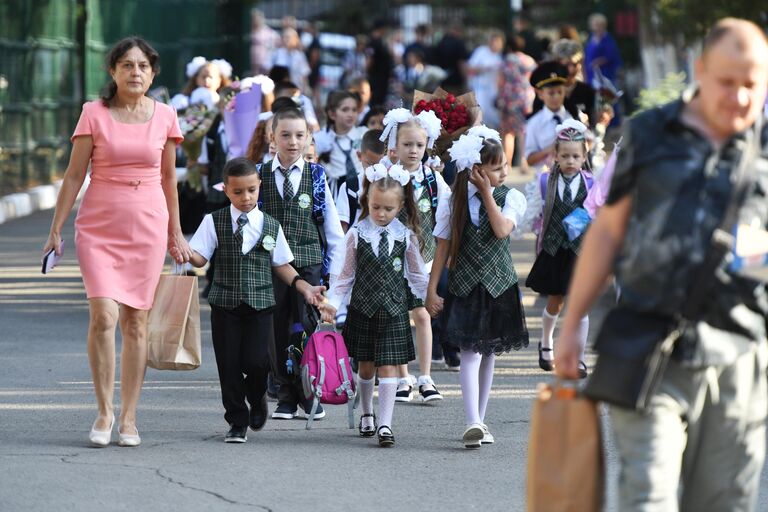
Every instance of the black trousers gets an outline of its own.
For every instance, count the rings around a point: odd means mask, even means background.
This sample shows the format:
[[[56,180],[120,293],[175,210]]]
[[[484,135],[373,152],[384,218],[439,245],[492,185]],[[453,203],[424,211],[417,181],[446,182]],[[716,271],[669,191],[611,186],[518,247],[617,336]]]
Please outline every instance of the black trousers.
[[[218,371],[226,422],[241,427],[249,425],[249,408],[246,403],[246,399],[251,406],[257,406],[266,391],[267,383],[267,376],[270,366],[270,354],[274,348],[273,313],[272,307],[258,312],[244,303],[232,310],[211,305],[211,323],[213,344]]]
[[[276,303],[274,311],[274,331],[275,349],[273,354],[272,365],[273,376],[279,388],[278,393],[278,403],[286,403],[292,405],[303,403],[305,399],[299,378],[298,367],[293,375],[289,374],[287,369],[288,351],[289,346],[300,341],[304,332],[310,334],[314,332],[316,325],[308,316],[303,296],[273,274],[273,285]],[[318,264],[296,269],[299,275],[312,285],[319,285],[321,280],[322,265]]]

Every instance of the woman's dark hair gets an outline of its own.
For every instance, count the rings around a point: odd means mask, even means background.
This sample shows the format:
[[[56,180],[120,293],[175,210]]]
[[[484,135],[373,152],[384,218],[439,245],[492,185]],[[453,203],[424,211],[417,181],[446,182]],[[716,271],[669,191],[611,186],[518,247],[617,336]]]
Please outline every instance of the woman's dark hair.
[[[229,177],[238,177],[249,176],[254,174],[258,174],[258,172],[254,162],[247,158],[243,157],[238,157],[227,161],[222,171],[224,184],[226,183]]]
[[[526,45],[525,39],[521,36],[517,34],[509,34],[506,39],[505,44],[505,48],[504,52],[508,54],[510,53],[523,52],[525,51]]]
[[[139,48],[147,58],[154,74],[156,75],[160,74],[159,56],[158,52],[148,43],[143,38],[136,36],[130,36],[119,41],[110,49],[105,58],[105,63],[107,71],[115,69],[119,60],[130,50],[135,47]],[[102,91],[100,98],[105,106],[109,106],[110,101],[113,99],[117,92],[117,85],[111,78]]]
[[[449,242],[449,248],[450,266],[452,267],[456,264],[468,215],[468,185],[471,168],[457,173],[452,189],[451,204],[451,218],[450,222],[451,232],[451,238]],[[504,157],[503,147],[497,141],[490,139],[485,139],[483,146],[480,152],[481,160],[480,165],[497,164],[503,161]]]

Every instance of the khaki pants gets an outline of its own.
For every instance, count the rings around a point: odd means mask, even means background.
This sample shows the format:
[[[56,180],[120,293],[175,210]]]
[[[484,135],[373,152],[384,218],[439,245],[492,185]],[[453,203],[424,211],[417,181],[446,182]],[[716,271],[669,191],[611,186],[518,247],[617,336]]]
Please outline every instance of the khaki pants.
[[[620,459],[619,490],[619,510],[643,512],[748,512],[756,509],[760,476],[765,454],[766,435],[765,422],[768,407],[766,372],[768,348],[765,342],[755,344],[731,365],[697,370],[684,369],[676,361],[670,361],[659,389],[646,414],[611,406],[610,416]]]

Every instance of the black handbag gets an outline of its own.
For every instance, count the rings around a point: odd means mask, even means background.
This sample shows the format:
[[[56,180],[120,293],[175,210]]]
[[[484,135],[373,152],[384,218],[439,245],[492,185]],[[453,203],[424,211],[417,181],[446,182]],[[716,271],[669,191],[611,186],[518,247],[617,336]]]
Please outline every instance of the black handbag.
[[[610,312],[602,327],[595,344],[599,357],[583,393],[591,399],[643,412],[647,409],[661,382],[665,370],[676,343],[685,332],[699,317],[702,306],[717,282],[714,275],[732,249],[735,242],[731,229],[737,220],[738,212],[754,182],[749,169],[759,153],[761,125],[758,121],[755,130],[747,133],[747,144],[735,172],[735,180],[726,210],[718,228],[714,230],[705,258],[695,275],[687,301],[680,314],[674,317],[633,311],[619,307]]]

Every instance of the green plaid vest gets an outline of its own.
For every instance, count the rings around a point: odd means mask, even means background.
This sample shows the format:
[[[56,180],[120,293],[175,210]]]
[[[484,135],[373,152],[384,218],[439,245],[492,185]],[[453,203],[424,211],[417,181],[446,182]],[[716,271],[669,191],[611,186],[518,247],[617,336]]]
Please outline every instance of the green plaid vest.
[[[568,240],[565,228],[562,221],[575,209],[582,206],[587,196],[588,191],[583,179],[579,176],[580,185],[577,194],[570,207],[565,205],[556,190],[551,216],[545,232],[542,244],[542,249],[552,256],[556,254],[559,248],[569,249],[577,254],[583,234],[572,241]]]
[[[313,196],[312,186],[313,182],[311,168],[307,162],[304,167],[298,191],[286,204],[280,194],[277,187],[273,167],[274,160],[262,165],[262,183],[261,198],[263,202],[262,211],[274,217],[282,227],[289,246],[294,256],[293,267],[300,268],[322,263],[323,258],[321,244],[317,226],[312,216]]]
[[[480,227],[474,226],[468,214],[457,258],[449,273],[449,291],[459,297],[466,297],[478,284],[482,284],[494,299],[517,283],[518,278],[511,257],[508,238],[499,239],[493,232],[484,204],[482,204],[479,213]],[[505,186],[495,187],[493,197],[498,207],[503,208],[509,188]]]
[[[436,241],[433,232],[435,224],[433,211],[431,205],[431,201],[426,183],[421,188],[421,194],[416,202],[417,220],[420,226],[420,231],[419,242],[423,259],[427,263],[433,260],[436,252]],[[404,207],[398,215],[398,220],[407,226],[408,225],[407,212]],[[429,208],[423,207],[427,211],[422,211],[422,205],[427,205]]]
[[[242,254],[242,246],[235,239],[232,229],[232,222],[229,206],[212,213],[218,244],[214,276],[208,297],[209,303],[227,309],[234,309],[244,302],[256,310],[262,310],[275,305],[270,254],[263,246],[262,241],[269,235],[273,241],[277,240],[279,225],[277,221],[264,213],[264,224],[261,237],[253,248],[246,254]]]
[[[404,273],[405,251],[406,245],[404,241],[395,240],[392,252],[381,261],[375,254],[370,243],[359,237],[356,253],[356,275],[349,306],[371,319],[380,308],[384,308],[391,317],[400,314],[407,314],[408,310],[404,286],[406,282]],[[381,246],[380,250],[387,250]]]

